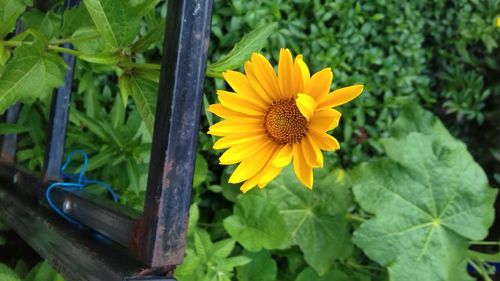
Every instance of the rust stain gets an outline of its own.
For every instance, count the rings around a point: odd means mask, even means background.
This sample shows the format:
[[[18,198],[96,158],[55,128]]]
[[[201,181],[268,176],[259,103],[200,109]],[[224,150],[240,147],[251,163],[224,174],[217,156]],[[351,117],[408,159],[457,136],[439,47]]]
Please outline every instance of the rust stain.
[[[136,221],[133,228],[131,245],[132,249],[142,257],[143,255],[143,248],[144,244],[143,241],[143,237],[145,237],[147,232],[146,227],[146,223],[144,219],[143,219]]]
[[[162,184],[162,188],[165,189],[169,187],[170,187],[170,179],[169,181],[168,175],[172,169],[173,167],[173,160],[170,160],[166,162],[164,166]]]

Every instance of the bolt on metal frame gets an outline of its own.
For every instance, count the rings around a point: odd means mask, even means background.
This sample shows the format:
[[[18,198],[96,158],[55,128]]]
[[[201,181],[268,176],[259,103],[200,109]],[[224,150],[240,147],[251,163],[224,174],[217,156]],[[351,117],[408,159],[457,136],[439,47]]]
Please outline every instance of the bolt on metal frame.
[[[70,224],[47,207],[44,195],[45,190],[52,182],[61,180],[60,171],[64,153],[64,145],[70,107],[71,89],[75,60],[70,54],[62,56],[69,68],[65,78],[65,84],[53,93],[45,162],[42,174],[38,175],[15,165],[16,135],[4,135],[1,140],[0,157],[0,216],[34,249],[69,281],[90,280],[104,280],[108,281],[123,280],[175,280],[171,277],[174,267],[183,261],[186,229],[194,169],[203,84],[207,58],[212,4],[212,0],[170,0],[168,4],[163,53],[145,205],[143,214],[136,213],[121,205],[80,192],[54,191],[55,204],[82,224],[77,226]],[[17,103],[4,114],[4,122],[11,123],[17,122],[20,107]],[[65,0],[65,7],[70,8],[78,4],[80,0]],[[20,32],[19,25],[16,32]]]

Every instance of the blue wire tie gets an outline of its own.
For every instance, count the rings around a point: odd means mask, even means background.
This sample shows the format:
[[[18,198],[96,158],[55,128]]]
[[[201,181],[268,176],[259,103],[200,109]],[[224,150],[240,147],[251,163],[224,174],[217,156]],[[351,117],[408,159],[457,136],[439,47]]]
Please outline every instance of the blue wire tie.
[[[88,155],[82,150],[72,150],[67,157],[66,161],[61,169],[61,174],[63,179],[69,180],[74,182],[56,182],[52,184],[46,189],[45,196],[48,203],[51,208],[57,213],[64,218],[70,222],[74,224],[79,224],[79,222],[65,214],[65,213],[54,204],[51,196],[51,192],[55,189],[61,189],[68,192],[71,192],[79,190],[82,191],[88,186],[94,184],[99,186],[106,190],[112,197],[115,203],[119,201],[119,197],[113,190],[110,185],[104,182],[100,181],[87,179],[84,174],[85,174],[88,164]],[[66,174],[65,171],[67,167],[72,160],[75,154],[78,154],[82,156],[84,161],[83,165],[79,173],[75,174]]]

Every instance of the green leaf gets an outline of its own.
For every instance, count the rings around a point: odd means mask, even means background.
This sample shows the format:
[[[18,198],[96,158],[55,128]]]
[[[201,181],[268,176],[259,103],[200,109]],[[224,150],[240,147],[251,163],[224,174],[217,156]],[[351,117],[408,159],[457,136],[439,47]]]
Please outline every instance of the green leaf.
[[[2,263],[0,263],[0,280],[5,281],[21,281],[21,280],[15,272],[15,271],[6,265]]]
[[[62,21],[61,32],[62,37],[70,37],[75,32],[79,29],[83,27],[95,27],[93,22],[91,18],[84,5],[79,5],[68,10],[64,10]]]
[[[252,53],[261,50],[266,42],[268,38],[276,29],[278,25],[277,23],[272,23],[270,24],[265,24],[260,27],[253,30],[244,36],[234,47],[231,51],[220,60],[208,66],[207,73],[220,73],[230,69],[234,69],[241,66],[245,61],[249,59]]]
[[[158,84],[150,81],[141,79],[137,79],[133,77],[123,75],[119,77],[120,92],[122,92],[122,96],[126,96],[130,95],[134,101],[141,116],[149,132],[153,133],[155,110],[156,112],[156,95]]]
[[[278,249],[286,240],[285,224],[283,218],[279,213],[275,205],[263,198],[250,195],[244,195],[237,203],[234,209],[234,214],[223,221],[224,227],[231,236],[235,239],[246,249],[253,251],[258,251],[263,248],[270,249]]]
[[[48,39],[55,37],[59,33],[59,29],[61,25],[61,16],[57,14],[50,12],[50,11],[46,13],[41,11],[37,9],[33,9],[23,14],[22,19],[25,29],[35,29],[39,31],[45,35]]]
[[[206,161],[202,155],[198,154],[197,154],[196,158],[194,175],[193,182],[193,187],[196,187],[200,185],[205,181],[208,171],[208,165]]]
[[[23,133],[29,131],[29,128],[22,126],[24,125],[18,124],[4,123],[0,123],[0,134],[4,135],[5,134],[16,134]]]
[[[142,52],[146,50],[152,45],[157,43],[161,43],[163,38],[165,27],[165,21],[161,21],[163,22],[159,24],[154,26],[143,36],[131,45],[131,50],[134,52]]]
[[[64,281],[64,279],[55,271],[52,268],[46,261],[40,263],[31,270],[28,274],[25,279],[25,281],[41,281],[39,280],[48,281]]]
[[[286,228],[291,244],[297,244],[303,252],[306,262],[317,271],[320,275],[326,273],[337,259],[349,256],[352,250],[352,244],[350,240],[350,234],[345,216],[352,201],[348,186],[340,176],[326,169],[315,171],[315,187],[312,191],[305,188],[296,178],[290,166],[283,170],[281,174],[263,190],[251,191],[255,193],[264,195],[270,201],[275,202],[286,224]]]
[[[194,203],[190,206],[189,212],[188,225],[188,237],[190,237],[194,235],[199,218],[200,215],[198,205]]]
[[[0,112],[4,112],[8,107],[20,100],[25,102],[38,98],[44,98],[50,94],[53,88],[60,86],[64,83],[65,65],[63,61],[59,56],[50,53],[46,53],[36,42],[32,45],[24,44],[17,48],[14,53],[14,58],[8,62],[0,78]]]
[[[114,99],[113,107],[112,108],[109,115],[110,115],[110,120],[113,127],[114,128],[118,128],[123,126],[125,121],[126,114],[124,104],[123,106],[122,98],[118,95],[116,95]]]
[[[277,265],[276,263],[267,250],[261,250],[260,252],[256,252],[244,251],[244,255],[249,258],[250,258],[251,262],[243,266],[237,268],[237,277],[239,281],[272,281],[276,280],[277,274]]]
[[[26,7],[22,0],[0,0],[0,39],[4,38],[8,34],[14,29],[17,20],[21,14],[25,11]]]
[[[321,276],[319,276],[313,268],[309,267],[308,267],[302,271],[297,277],[295,281],[350,281],[354,280],[352,279],[344,273],[340,271],[336,270],[333,270],[328,272]]]
[[[106,50],[113,51],[119,48],[127,47],[136,37],[139,31],[141,18],[136,15],[132,7],[128,5],[127,1],[101,0],[83,0],[84,3],[99,33],[103,36]]]
[[[465,263],[468,240],[481,240],[487,235],[489,226],[493,223],[494,212],[493,205],[497,192],[489,187],[486,175],[459,141],[452,139],[438,120],[427,114],[421,114],[412,127],[408,118],[420,110],[413,108],[412,112],[404,112],[396,123],[394,130],[400,138],[385,139],[382,143],[390,159],[383,159],[361,165],[352,171],[353,190],[357,200],[363,209],[374,214],[374,218],[361,225],[354,233],[354,241],[371,259],[388,268],[391,280],[422,280],[429,281],[462,280],[473,280],[466,274]],[[412,132],[405,135],[403,124],[427,133]]]

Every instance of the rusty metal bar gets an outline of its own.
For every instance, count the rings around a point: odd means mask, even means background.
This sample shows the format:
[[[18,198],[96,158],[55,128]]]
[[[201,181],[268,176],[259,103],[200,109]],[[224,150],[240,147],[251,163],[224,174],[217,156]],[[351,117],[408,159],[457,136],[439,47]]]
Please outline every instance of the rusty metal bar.
[[[163,57],[158,95],[145,207],[141,227],[136,230],[142,238],[135,247],[147,263],[155,266],[180,264],[183,260],[186,229],[195,160],[197,139],[208,46],[212,4],[212,0],[180,0],[176,1],[168,1],[168,8]]]

